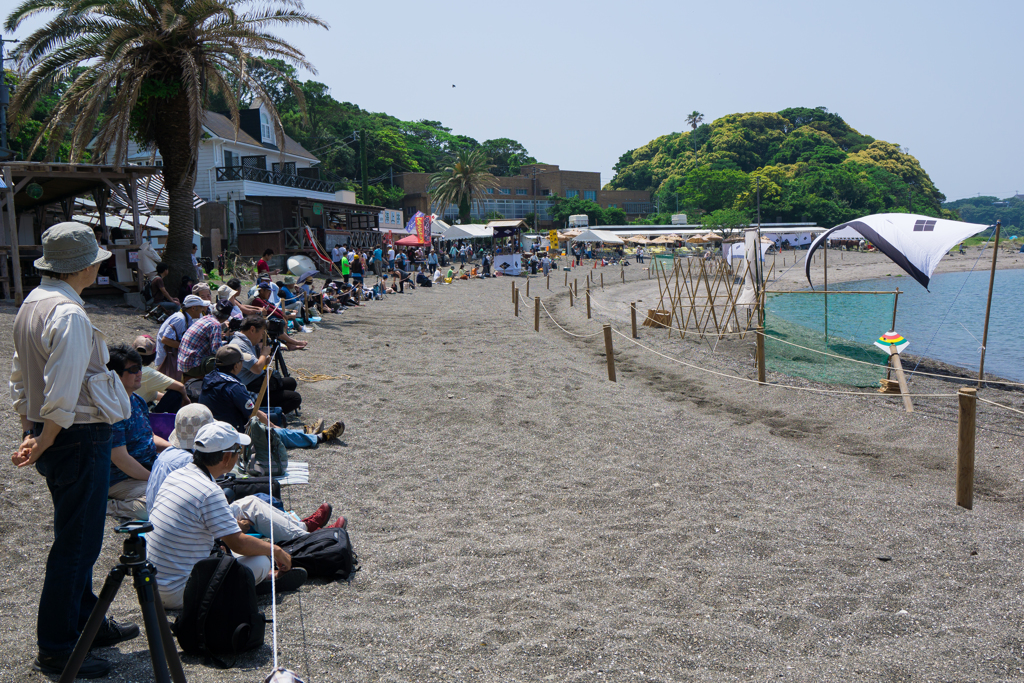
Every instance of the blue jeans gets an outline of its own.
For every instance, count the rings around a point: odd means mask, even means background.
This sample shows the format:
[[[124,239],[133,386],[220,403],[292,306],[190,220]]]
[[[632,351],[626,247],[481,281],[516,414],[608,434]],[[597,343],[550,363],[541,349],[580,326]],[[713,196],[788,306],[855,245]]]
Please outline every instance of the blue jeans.
[[[297,430],[282,428],[277,428],[276,431],[286,449],[299,448],[312,448],[316,446],[318,442],[318,437],[314,434],[304,434],[301,430]]]
[[[72,651],[87,620],[98,599],[92,589],[92,570],[101,550],[105,525],[106,502],[111,464],[111,427],[106,424],[76,425],[60,431],[53,444],[34,465],[45,478],[54,506],[54,540],[48,555],[37,620],[38,645],[41,654],[62,655]],[[40,434],[42,425],[36,424],[35,434]]]

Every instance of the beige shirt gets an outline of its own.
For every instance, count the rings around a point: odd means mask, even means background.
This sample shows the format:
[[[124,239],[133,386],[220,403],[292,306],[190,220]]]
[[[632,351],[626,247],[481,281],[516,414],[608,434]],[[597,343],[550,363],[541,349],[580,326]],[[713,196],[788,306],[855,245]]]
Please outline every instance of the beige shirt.
[[[80,405],[87,407],[92,403],[84,386],[87,377],[105,370],[109,357],[104,335],[92,325],[84,309],[82,300],[72,287],[63,281],[43,277],[40,285],[26,297],[15,321],[15,348],[9,385],[12,401],[16,412],[34,422],[49,419],[66,429],[77,423],[103,422],[95,413],[75,409]],[[59,297],[70,301],[55,303]]]
[[[141,386],[135,393],[141,397],[148,403],[157,400],[157,396],[160,392],[164,392],[176,381],[150,366],[143,366],[142,373],[142,382]]]

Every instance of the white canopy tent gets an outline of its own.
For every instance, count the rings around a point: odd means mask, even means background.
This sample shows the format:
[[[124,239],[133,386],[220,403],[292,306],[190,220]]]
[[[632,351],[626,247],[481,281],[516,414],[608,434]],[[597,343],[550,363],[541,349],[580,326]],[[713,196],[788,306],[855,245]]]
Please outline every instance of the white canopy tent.
[[[571,239],[572,242],[586,242],[593,243],[597,242],[601,243],[623,245],[624,241],[613,233],[600,230],[585,230],[579,235]]]
[[[481,224],[465,224],[463,225],[452,225],[445,231],[442,237],[443,240],[474,239],[493,237],[493,229]]]

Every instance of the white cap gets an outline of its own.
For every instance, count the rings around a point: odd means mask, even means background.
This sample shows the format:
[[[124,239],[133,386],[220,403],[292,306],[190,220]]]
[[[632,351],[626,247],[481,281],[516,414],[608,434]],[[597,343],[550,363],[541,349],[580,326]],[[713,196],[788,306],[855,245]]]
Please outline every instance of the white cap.
[[[239,445],[245,446],[250,444],[251,440],[247,435],[239,433],[232,425],[222,421],[214,421],[201,427],[194,438],[195,450],[208,453],[228,450]]]
[[[182,308],[201,307],[208,307],[208,302],[193,294],[190,294],[185,297],[182,303]]]

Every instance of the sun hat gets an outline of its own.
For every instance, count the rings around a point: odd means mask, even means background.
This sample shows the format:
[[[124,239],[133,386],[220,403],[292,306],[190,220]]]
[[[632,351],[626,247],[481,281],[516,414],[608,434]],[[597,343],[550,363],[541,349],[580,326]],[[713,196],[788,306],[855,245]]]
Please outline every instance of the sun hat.
[[[149,355],[156,352],[156,344],[153,338],[149,335],[141,335],[136,337],[133,343],[133,347],[143,355]]]
[[[200,403],[192,403],[180,408],[175,418],[174,429],[169,436],[168,440],[172,446],[185,450],[192,450],[194,446],[194,439],[200,428],[214,421],[213,415],[208,407]]]
[[[284,278],[284,284],[287,285],[291,285],[295,284],[296,281],[294,276],[289,275]]]
[[[232,345],[224,345],[217,350],[216,357],[216,365],[219,367],[231,367],[243,360],[241,352],[238,348]]]
[[[187,309],[193,307],[207,307],[208,303],[198,296],[193,294],[190,294],[183,299],[182,308]]]
[[[227,450],[239,445],[249,445],[252,441],[247,435],[241,434],[230,424],[220,421],[214,421],[201,427],[195,436],[194,443],[195,450],[200,452],[209,453]]]
[[[74,222],[64,222],[52,226],[45,231],[42,236],[43,256],[33,262],[37,269],[60,273],[76,273],[90,266],[108,259],[113,253],[99,248],[92,229],[80,223]]]
[[[238,292],[225,284],[219,287],[217,291],[217,295],[218,299],[225,300],[229,300],[238,294]]]
[[[201,291],[210,291],[210,287],[208,283],[204,282],[194,284],[192,288],[192,293],[197,293]]]

